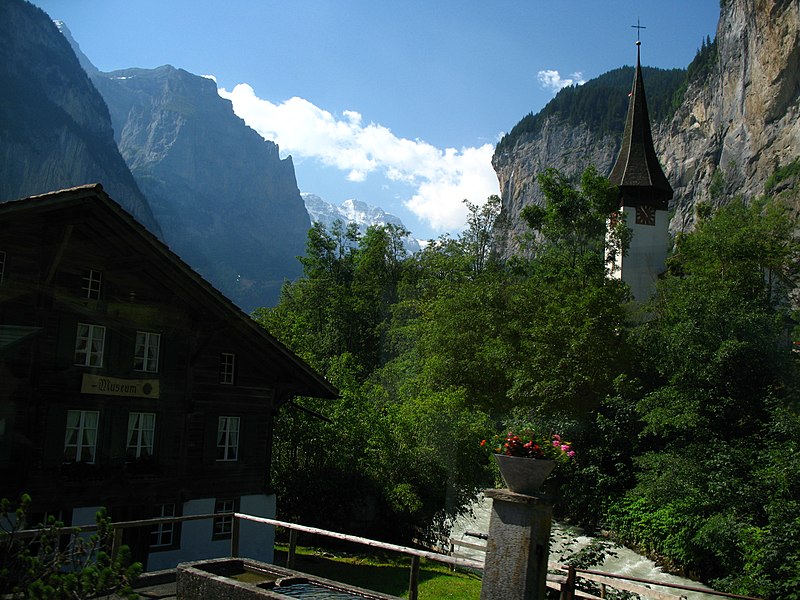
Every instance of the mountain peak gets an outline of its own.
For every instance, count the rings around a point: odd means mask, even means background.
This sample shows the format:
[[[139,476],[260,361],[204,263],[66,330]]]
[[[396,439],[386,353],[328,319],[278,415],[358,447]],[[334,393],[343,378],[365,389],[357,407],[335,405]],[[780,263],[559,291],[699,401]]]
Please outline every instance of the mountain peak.
[[[382,208],[370,205],[365,202],[355,199],[347,199],[337,206],[312,193],[300,193],[312,222],[319,222],[328,229],[338,220],[344,223],[356,223],[361,235],[371,226],[392,225],[406,229],[401,219],[394,215],[385,212]],[[405,237],[403,241],[405,249],[411,253],[419,251],[422,247],[419,241],[410,235]]]
[[[72,35],[70,30],[64,22],[59,20],[53,20],[53,22],[61,33],[66,39],[73,50],[82,68],[91,76],[99,71],[89,59],[82,51],[79,45]]]

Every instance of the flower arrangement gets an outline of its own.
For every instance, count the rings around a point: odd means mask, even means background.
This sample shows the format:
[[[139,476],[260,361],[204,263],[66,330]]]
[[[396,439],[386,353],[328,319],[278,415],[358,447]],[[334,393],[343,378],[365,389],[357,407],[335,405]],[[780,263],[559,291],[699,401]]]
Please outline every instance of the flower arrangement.
[[[524,431],[518,434],[511,431],[505,436],[495,435],[491,442],[486,439],[482,440],[481,447],[488,448],[492,453],[518,457],[537,459],[550,459],[559,462],[566,462],[576,457],[571,442],[564,441],[559,434],[553,434],[549,437],[538,435],[529,431]]]

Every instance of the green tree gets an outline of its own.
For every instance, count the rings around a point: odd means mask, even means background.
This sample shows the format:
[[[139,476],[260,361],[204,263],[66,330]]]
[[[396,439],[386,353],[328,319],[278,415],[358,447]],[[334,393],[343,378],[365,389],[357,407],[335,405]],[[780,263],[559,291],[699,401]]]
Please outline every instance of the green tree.
[[[433,276],[419,267],[427,260],[407,259],[401,240],[408,233],[397,227],[370,227],[363,236],[342,236],[316,225],[310,232],[304,278],[285,286],[278,307],[256,311],[258,321],[319,369],[341,390],[341,398],[332,402],[301,398],[299,404],[325,416],[325,421],[289,406],[276,417],[273,471],[281,508],[292,512],[284,516],[331,528],[409,541],[414,531],[442,520],[445,513],[463,509],[468,495],[474,495],[478,448],[475,443],[473,461],[461,457],[474,437],[481,437],[473,422],[482,423],[479,412],[461,414],[464,405],[458,392],[442,391],[428,394],[429,388],[407,385],[414,373],[403,373],[403,383],[399,383],[397,365],[410,363],[407,355],[396,363],[392,360],[409,349],[400,342],[404,310],[413,311],[414,300],[402,300],[401,288],[415,298],[426,297]],[[425,453],[435,435],[462,441],[450,447],[455,456]],[[317,503],[306,494],[309,487],[332,499],[333,509],[320,515]],[[468,273],[470,261],[458,261]],[[460,243],[456,254],[464,255]]]
[[[762,547],[775,543],[794,569],[798,554],[787,545],[787,535],[796,531],[794,524],[800,517],[797,503],[786,503],[788,490],[796,491],[797,478],[790,474],[793,464],[773,449],[773,443],[794,444],[778,425],[796,423],[796,361],[791,358],[786,331],[786,276],[795,270],[796,251],[791,220],[778,206],[734,201],[699,220],[695,231],[677,239],[677,251],[670,261],[670,274],[662,280],[650,309],[653,319],[636,328],[634,338],[640,360],[640,380],[649,382],[635,407],[642,424],[639,443],[643,453],[634,458],[637,486],[611,510],[612,523],[622,538],[681,566],[697,571],[728,590],[788,599],[772,555]],[[775,484],[765,496],[764,473]]]
[[[468,210],[467,227],[458,240],[463,247],[465,255],[471,258],[473,275],[478,275],[486,269],[493,258],[493,247],[492,243],[495,225],[501,213],[501,199],[496,195],[491,195],[483,205],[475,205],[466,200],[464,202]]]
[[[398,285],[402,275],[403,260],[407,256],[401,239],[408,235],[408,231],[393,225],[369,227],[365,234],[359,241],[359,248],[354,254],[353,282],[350,291],[350,296],[352,304],[351,317],[357,326],[356,339],[351,349],[361,360],[362,365],[369,371],[375,370],[385,359],[386,344],[384,339],[391,313],[391,306],[398,301]]]
[[[631,237],[621,222],[607,237],[608,222],[614,211],[618,209],[618,191],[590,165],[581,175],[579,187],[575,188],[564,174],[554,169],[548,169],[536,178],[545,198],[545,206],[533,204],[526,206],[522,211],[521,216],[536,234],[533,238],[532,248],[540,264],[555,276],[573,278],[584,284],[592,277],[596,280],[605,277],[606,255],[626,252]]]
[[[356,228],[337,221],[329,233],[321,223],[315,223],[309,231],[305,256],[300,258],[304,268],[304,278],[283,285],[278,305],[273,308],[261,308],[254,311],[254,318],[295,351],[322,372],[326,372],[331,358],[346,352],[353,352],[358,341],[357,333],[358,323],[354,320],[351,291],[355,267],[355,255],[359,238]]]

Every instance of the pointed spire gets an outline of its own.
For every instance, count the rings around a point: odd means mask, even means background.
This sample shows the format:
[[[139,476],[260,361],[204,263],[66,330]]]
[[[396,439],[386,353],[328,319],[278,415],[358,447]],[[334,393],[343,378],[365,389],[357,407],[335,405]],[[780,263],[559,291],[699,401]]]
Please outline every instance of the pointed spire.
[[[637,61],[621,148],[615,164],[609,176],[610,183],[619,186],[621,194],[620,201],[622,206],[648,205],[667,211],[668,201],[673,197],[673,191],[659,163],[654,147],[647,106],[640,62],[640,49],[641,43],[637,38]]]

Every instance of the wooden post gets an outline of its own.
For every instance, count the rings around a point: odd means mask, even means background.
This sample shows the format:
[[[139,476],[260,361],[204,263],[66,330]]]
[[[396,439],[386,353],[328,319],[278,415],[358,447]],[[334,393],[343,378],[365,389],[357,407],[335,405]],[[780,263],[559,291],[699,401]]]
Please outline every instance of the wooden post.
[[[124,532],[123,528],[119,527],[114,527],[114,532],[112,544],[112,559],[116,558],[122,545],[123,532]]]
[[[295,563],[296,550],[298,537],[298,531],[292,528],[289,533],[289,547],[287,555],[287,560],[286,567],[290,569],[294,569]]]
[[[420,560],[419,556],[411,556],[411,568],[409,582],[409,600],[418,600],[418,585],[420,566]]]
[[[575,584],[576,573],[574,566],[569,566],[568,569],[566,581],[561,586],[561,591],[559,600],[574,600]]]
[[[232,526],[231,541],[231,557],[235,558],[239,557],[240,529],[241,525],[241,521],[238,516],[234,515],[233,520]]]

